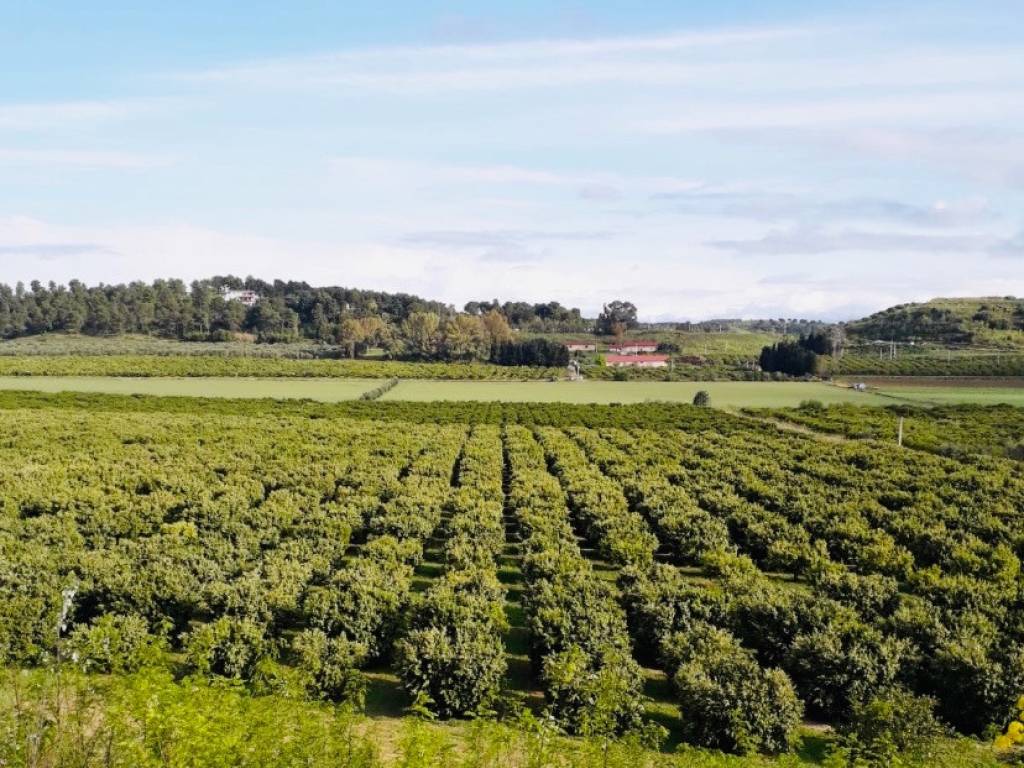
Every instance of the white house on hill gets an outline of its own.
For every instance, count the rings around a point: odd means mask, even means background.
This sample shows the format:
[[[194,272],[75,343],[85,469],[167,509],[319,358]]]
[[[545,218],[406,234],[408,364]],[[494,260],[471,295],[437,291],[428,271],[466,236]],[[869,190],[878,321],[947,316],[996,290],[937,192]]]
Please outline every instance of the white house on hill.
[[[248,307],[254,306],[260,298],[256,292],[251,290],[236,290],[224,289],[222,292],[223,299],[226,301],[236,300]]]

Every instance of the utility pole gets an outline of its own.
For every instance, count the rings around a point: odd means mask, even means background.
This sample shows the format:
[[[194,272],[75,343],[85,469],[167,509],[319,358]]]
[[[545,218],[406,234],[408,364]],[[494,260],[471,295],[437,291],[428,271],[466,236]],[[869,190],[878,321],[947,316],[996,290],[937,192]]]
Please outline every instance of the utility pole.
[[[902,447],[903,443],[903,435],[904,417],[900,415],[898,425],[898,447]]]

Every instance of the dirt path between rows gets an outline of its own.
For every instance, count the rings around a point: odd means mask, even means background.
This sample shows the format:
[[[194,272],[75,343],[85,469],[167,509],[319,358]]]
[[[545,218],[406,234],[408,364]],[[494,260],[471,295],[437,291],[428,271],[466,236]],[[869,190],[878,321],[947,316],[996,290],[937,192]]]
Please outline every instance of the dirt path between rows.
[[[740,413],[740,415],[750,420],[773,425],[783,431],[810,436],[827,442],[838,443],[861,442],[856,438],[851,438],[841,434],[818,431],[804,425],[776,418],[756,416],[748,413]]]

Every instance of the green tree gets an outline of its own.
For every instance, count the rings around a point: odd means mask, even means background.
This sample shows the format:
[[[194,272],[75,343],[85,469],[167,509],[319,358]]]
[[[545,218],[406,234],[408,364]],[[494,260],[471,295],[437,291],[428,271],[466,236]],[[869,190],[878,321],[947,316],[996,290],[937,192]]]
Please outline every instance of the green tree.
[[[441,339],[440,328],[440,318],[436,313],[419,311],[411,313],[407,319],[403,322],[401,330],[408,350],[411,355],[424,359],[432,359],[437,356]]]
[[[603,335],[615,335],[615,326],[621,326],[625,331],[638,327],[637,314],[637,307],[632,303],[627,301],[615,300],[603,306],[602,310],[597,319],[595,329],[596,333]]]

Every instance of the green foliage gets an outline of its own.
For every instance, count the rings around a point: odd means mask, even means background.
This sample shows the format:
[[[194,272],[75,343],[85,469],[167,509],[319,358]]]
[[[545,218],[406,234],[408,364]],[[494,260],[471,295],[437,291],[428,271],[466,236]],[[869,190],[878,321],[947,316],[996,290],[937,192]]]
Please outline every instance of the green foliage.
[[[595,333],[606,335],[613,335],[637,327],[637,307],[631,302],[619,300],[615,300],[603,306],[602,312],[598,316],[595,326]]]
[[[852,764],[869,768],[887,768],[902,759],[925,760],[929,758],[932,746],[943,731],[934,714],[935,701],[917,696],[899,688],[884,691],[865,701],[855,703],[850,719],[841,728],[841,745],[847,758]]]
[[[396,669],[410,695],[427,697],[432,711],[444,717],[485,713],[497,702],[507,665],[501,635],[507,628],[504,612],[504,590],[489,569],[472,572],[449,572],[448,577],[431,588],[411,609],[408,629],[396,645],[395,654]]]
[[[1014,338],[1013,332],[1024,329],[1024,300],[1012,297],[985,297],[975,298],[937,299],[920,304],[912,303],[898,305],[846,325],[848,332],[867,339],[881,339],[912,340],[961,344],[975,340],[982,340],[991,335],[990,331],[1002,331],[1001,336]]]
[[[97,618],[89,625],[76,627],[68,641],[73,658],[86,670],[107,673],[121,673],[135,671],[146,665],[154,664],[160,660],[163,649],[162,638],[156,638],[149,633],[147,623],[141,617],[134,615],[123,616],[106,614]]]
[[[1024,651],[1018,643],[996,645],[993,638],[975,630],[967,629],[941,644],[927,663],[930,668],[931,685],[935,696],[939,699],[939,715],[963,733],[978,734],[991,724],[1005,721],[1012,712],[1012,703],[1017,692],[1024,689]]]
[[[687,740],[694,744],[744,753],[788,751],[803,714],[803,707],[788,677],[781,670],[761,668],[749,653],[727,632],[698,622],[689,631],[673,634],[663,639],[662,650],[665,667],[671,671],[672,684],[678,694],[683,715],[683,727]]]
[[[760,368],[765,371],[782,373],[792,376],[801,376],[818,374],[821,366],[819,355],[804,346],[802,342],[788,341],[780,341],[762,349],[759,359]]]
[[[191,669],[202,675],[218,675],[239,679],[247,679],[252,676],[257,664],[270,651],[265,635],[264,628],[249,620],[223,617],[215,621],[198,627],[182,639],[186,660]]]
[[[819,431],[834,433],[857,439],[869,438],[894,443],[897,438],[899,419],[903,418],[903,442],[905,446],[947,456],[959,456],[969,454],[990,454],[1024,461],[1024,454],[1018,437],[1024,429],[1024,409],[1007,405],[955,405],[926,408],[902,405],[879,408],[837,404],[810,408],[805,402],[797,409],[757,410],[753,412],[803,425]]]
[[[360,396],[360,400],[376,400],[398,385],[400,380],[397,378],[392,378],[385,382],[385,383],[364,392]]]
[[[822,629],[797,636],[784,663],[812,714],[839,721],[850,718],[855,705],[892,686],[896,681],[907,647],[906,643],[886,636],[876,629],[850,616],[839,614]]]
[[[410,631],[397,643],[395,665],[407,691],[427,696],[432,710],[444,717],[485,713],[496,703],[506,669],[504,651],[498,635],[486,624],[469,621],[458,625],[434,625]]]
[[[711,403],[710,394],[705,390],[699,390],[694,396],[692,404],[699,407],[709,407]]]
[[[307,677],[307,686],[314,697],[351,704],[361,708],[365,699],[366,682],[358,668],[364,663],[367,653],[365,646],[340,637],[330,638],[322,631],[313,629],[298,633],[292,643],[292,651],[296,657],[297,666]]]
[[[47,356],[43,355],[20,357],[0,355],[0,376],[92,376],[153,377],[247,377],[357,378],[400,379],[406,378],[476,380],[532,380],[561,377],[563,372],[561,368],[502,366],[483,363],[374,361],[370,360],[303,360],[263,357],[110,355],[106,356]]]
[[[384,669],[391,669],[426,716],[457,717],[515,710],[501,700],[502,687],[543,693],[551,723],[565,731],[619,736],[642,725],[644,675],[633,656],[677,682],[674,695],[649,671],[650,690],[677,699],[693,740],[736,751],[782,749],[793,709],[783,669],[812,716],[838,727],[885,731],[890,704],[863,709],[901,684],[910,695],[934,698],[939,716],[965,734],[1002,722],[1024,683],[1020,567],[1024,480],[1017,464],[993,458],[957,460],[883,445],[820,441],[690,406],[583,409],[552,406],[360,404],[352,411],[288,404],[197,409],[197,402],[153,404],[144,399],[0,398],[0,639],[5,664],[53,667],[61,622],[60,657],[119,678],[152,662],[195,673],[195,685],[274,695],[360,703],[365,665],[374,664],[372,705],[379,704]],[[657,701],[657,715],[668,719],[668,701]],[[76,597],[62,606],[62,592],[73,585]]]
[[[957,377],[1018,377],[1024,374],[1024,356],[1017,350],[1001,354],[984,353],[972,354],[959,354],[949,358],[942,349],[933,354],[924,354],[900,356],[895,359],[881,358],[872,354],[846,354],[840,361],[829,364],[828,372],[835,376],[926,376]],[[1018,339],[1024,338],[1018,333]]]
[[[540,676],[545,685],[550,712],[557,722],[571,733],[589,736],[620,733],[640,727],[642,708],[642,675],[639,667],[626,651],[611,645],[591,650],[571,643],[562,650],[545,656]]]

